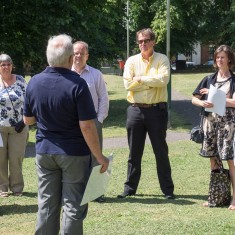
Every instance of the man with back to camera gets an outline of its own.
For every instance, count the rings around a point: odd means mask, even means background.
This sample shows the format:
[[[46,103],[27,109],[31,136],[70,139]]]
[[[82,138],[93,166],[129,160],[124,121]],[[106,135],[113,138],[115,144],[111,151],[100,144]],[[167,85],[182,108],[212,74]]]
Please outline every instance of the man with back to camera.
[[[87,66],[87,62],[89,57],[89,51],[88,44],[83,41],[78,41],[73,44],[74,50],[74,59],[73,63],[72,70],[76,72],[87,82],[94,104],[97,115],[97,119],[95,121],[98,132],[99,139],[101,148],[102,150],[103,137],[102,132],[102,128],[104,119],[108,116],[109,104],[108,94],[107,91],[104,79],[103,78],[102,73],[98,70],[88,65]],[[104,197],[102,196],[94,200],[100,203],[105,201]],[[97,165],[97,161],[93,157],[93,166]]]
[[[29,83],[26,92],[24,112],[24,120],[26,124],[31,125],[37,122],[36,145],[36,166],[38,177],[38,212],[36,230],[35,235],[47,234],[54,235],[60,234],[79,235],[83,235],[83,221],[86,216],[88,208],[87,204],[83,206],[80,205],[90,173],[90,167],[91,163],[90,150],[96,158],[101,167],[100,173],[106,172],[109,163],[107,158],[103,156],[99,145],[99,141],[94,119],[96,118],[96,114],[91,96],[85,80],[79,79],[79,75],[71,70],[73,59],[73,46],[71,37],[67,35],[63,34],[49,38],[46,55],[49,66],[42,72],[34,76]],[[60,215],[61,207],[63,208],[62,215],[62,224],[60,229]]]
[[[140,30],[136,34],[136,39],[141,53],[128,58],[126,62],[123,75],[125,88],[128,92],[127,99],[130,105],[127,109],[127,119],[126,124],[129,148],[130,150],[128,162],[127,179],[124,185],[124,192],[117,198],[124,198],[128,196],[132,196],[136,194],[137,189],[141,174],[141,162],[145,144],[146,134],[148,133],[152,146],[154,152],[157,165],[157,171],[160,187],[166,199],[174,199],[174,186],[171,175],[171,168],[168,155],[168,147],[166,141],[166,134],[168,118],[167,105],[167,83],[169,82],[170,70],[169,60],[165,55],[154,52],[155,39],[155,35],[150,28]]]

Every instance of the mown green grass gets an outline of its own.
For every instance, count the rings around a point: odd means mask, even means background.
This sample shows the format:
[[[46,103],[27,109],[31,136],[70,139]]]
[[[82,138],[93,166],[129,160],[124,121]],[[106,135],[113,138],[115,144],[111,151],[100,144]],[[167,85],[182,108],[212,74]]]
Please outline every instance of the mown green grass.
[[[198,235],[235,235],[235,213],[224,208],[206,208],[202,207],[202,203],[207,199],[209,176],[209,161],[198,156],[199,146],[193,142],[189,141],[178,141],[169,144],[170,159],[172,168],[172,174],[175,186],[176,200],[165,200],[162,195],[156,175],[155,162],[154,156],[150,145],[146,145],[142,165],[142,175],[136,196],[124,199],[117,199],[116,196],[123,191],[123,184],[126,178],[126,173],[128,152],[127,148],[105,150],[105,155],[114,152],[113,170],[108,189],[105,195],[107,199],[106,203],[100,204],[93,202],[89,203],[89,208],[88,215],[84,222],[84,235],[91,235],[173,235],[189,234]],[[37,206],[37,184],[34,158],[25,158],[23,168],[25,183],[25,193],[23,197],[18,197],[0,198],[0,235],[32,235],[35,229]]]
[[[121,76],[111,75],[104,75],[105,80],[110,102],[109,115],[105,120],[103,124],[103,134],[105,138],[112,137],[119,137],[126,136],[126,130],[125,126],[126,118],[126,109],[129,105],[126,99],[127,92],[124,88],[123,82],[123,78]],[[196,87],[199,82],[206,74],[172,74],[172,89],[173,89],[189,97],[191,97],[192,92]],[[175,113],[174,111],[171,111],[170,116],[171,123],[170,130],[177,131],[188,131],[191,126],[184,121],[182,114]],[[35,142],[35,130],[29,135],[29,143]],[[30,77],[27,77],[26,80],[29,81]]]
[[[172,74],[171,80],[172,84],[172,89],[173,89],[189,97],[192,97],[192,94],[201,80],[207,75],[208,75],[212,73],[186,73],[184,74]]]
[[[183,234],[204,235],[235,235],[235,213],[224,208],[205,208],[200,205],[207,199],[209,176],[209,161],[198,156],[198,152],[200,146],[190,141],[178,141],[173,143],[169,143],[169,152],[172,169],[172,174],[175,186],[175,192],[177,199],[172,201],[168,201],[164,199],[158,183],[154,156],[150,145],[146,145],[142,163],[142,175],[136,196],[121,200],[115,197],[123,191],[123,184],[126,180],[127,160],[129,151],[125,148],[104,150],[104,154],[107,155],[114,151],[113,173],[106,193],[107,203],[101,204],[93,202],[89,203],[89,210],[88,215],[84,223],[84,235],[121,235],[125,234],[130,235],[179,235]],[[35,169],[34,158],[25,158],[23,166],[23,170],[25,182],[25,192],[23,197],[18,197],[0,198],[0,235],[30,235],[34,233],[37,209],[37,178]],[[126,135],[125,125],[126,91],[124,90],[121,77],[109,75],[105,77],[110,99],[110,114],[104,126],[105,137],[110,136],[122,136]],[[172,76],[172,88],[185,94],[191,96],[192,91],[201,79],[203,75],[182,75]],[[174,128],[178,130],[183,130],[187,129],[187,124],[180,114],[171,113]],[[30,134],[29,143],[33,145],[35,141],[34,134],[31,128]],[[194,85],[187,85],[189,91],[184,93],[185,80]]]

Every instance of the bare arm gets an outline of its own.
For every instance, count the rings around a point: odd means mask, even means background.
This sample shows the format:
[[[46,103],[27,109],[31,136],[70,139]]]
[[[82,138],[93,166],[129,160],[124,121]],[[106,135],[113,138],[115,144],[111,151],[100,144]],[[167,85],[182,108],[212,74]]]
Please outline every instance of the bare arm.
[[[98,135],[94,120],[88,120],[84,121],[79,121],[80,128],[88,146],[98,162],[98,163],[102,165],[100,172],[102,173],[106,171],[108,167],[109,163],[109,160],[102,154],[100,146],[99,141]]]
[[[35,117],[29,117],[23,116],[24,123],[27,125],[32,125],[36,123],[36,121]]]
[[[205,100],[201,100],[202,95],[205,95],[203,94],[208,94],[209,90],[206,88],[204,88],[200,90],[200,93],[201,95],[197,95],[193,96],[192,100],[192,104],[196,106],[207,108],[211,108],[213,107],[213,103],[211,103]]]
[[[235,108],[235,93],[234,93],[232,98],[226,98],[226,107],[230,107]]]

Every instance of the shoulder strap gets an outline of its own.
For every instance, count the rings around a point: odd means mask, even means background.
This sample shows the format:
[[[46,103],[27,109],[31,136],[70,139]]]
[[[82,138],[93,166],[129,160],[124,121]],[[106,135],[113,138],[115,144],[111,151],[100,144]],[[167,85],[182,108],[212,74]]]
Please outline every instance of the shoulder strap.
[[[14,106],[9,94],[8,89],[7,89],[3,80],[2,77],[1,78],[3,85],[7,92],[11,103],[13,108],[14,112],[17,122],[18,122],[18,115],[17,114]]]

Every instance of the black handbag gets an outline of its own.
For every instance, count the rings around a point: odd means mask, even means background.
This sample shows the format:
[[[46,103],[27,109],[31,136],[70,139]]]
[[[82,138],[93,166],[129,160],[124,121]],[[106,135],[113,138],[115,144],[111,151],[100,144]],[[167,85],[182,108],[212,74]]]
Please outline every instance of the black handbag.
[[[204,135],[202,125],[203,127],[203,117],[201,114],[201,118],[200,123],[198,126],[193,127],[191,131],[190,132],[190,140],[191,140],[197,143],[203,143]]]
[[[21,121],[16,123],[15,127],[15,131],[18,133],[22,132],[22,131],[26,125],[25,124],[23,120],[21,120]]]
[[[221,160],[217,160],[217,163],[219,167],[219,169],[213,170],[211,171],[210,178],[209,189],[208,202],[208,206],[211,207],[219,207],[226,206],[230,205],[231,201],[231,183],[229,171],[228,169],[224,169]]]

